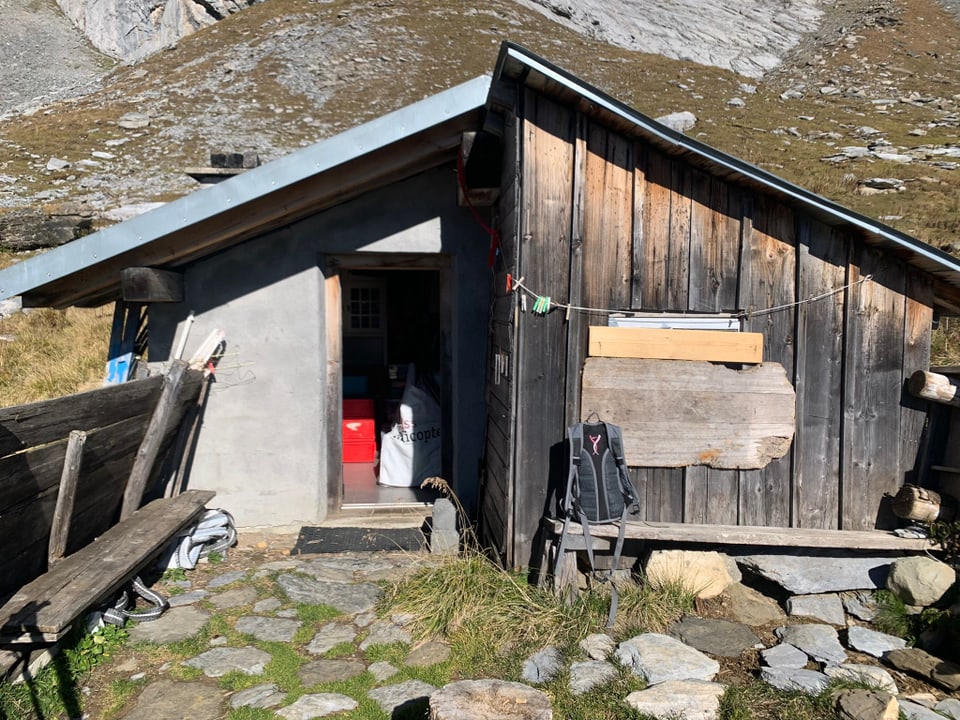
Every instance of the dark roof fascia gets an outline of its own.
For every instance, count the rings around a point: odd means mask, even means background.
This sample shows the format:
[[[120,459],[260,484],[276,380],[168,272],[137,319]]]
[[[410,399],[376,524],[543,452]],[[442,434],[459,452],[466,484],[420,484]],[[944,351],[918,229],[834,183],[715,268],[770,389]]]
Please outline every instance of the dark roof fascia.
[[[123,255],[128,265],[137,264],[137,253],[173,235],[218,216],[244,212],[244,206],[296,185],[308,178],[332,170],[345,173],[344,184],[350,183],[346,170],[351,162],[484,108],[491,80],[490,76],[481,76],[395,111],[209,187],[198,190],[146,213],[48,251],[0,271],[0,298],[22,295],[26,301],[30,292],[72,277],[81,280],[83,271]],[[107,300],[103,288],[98,288],[95,296],[70,298],[70,304],[87,304],[92,300]],[[57,293],[41,292],[45,304],[57,306]]]
[[[862,231],[868,241],[904,257],[911,264],[960,290],[960,260],[920,240],[791,183],[773,174],[676,131],[644,115],[546,60],[513,43],[505,42],[501,48],[494,74],[494,83],[504,79],[523,83],[543,92],[562,97],[565,91],[573,94],[582,103],[587,103],[591,112],[615,125],[627,125],[637,134],[674,155],[693,155],[700,166],[724,177],[733,176],[749,184],[757,185],[805,209],[825,222],[835,226],[852,226]]]

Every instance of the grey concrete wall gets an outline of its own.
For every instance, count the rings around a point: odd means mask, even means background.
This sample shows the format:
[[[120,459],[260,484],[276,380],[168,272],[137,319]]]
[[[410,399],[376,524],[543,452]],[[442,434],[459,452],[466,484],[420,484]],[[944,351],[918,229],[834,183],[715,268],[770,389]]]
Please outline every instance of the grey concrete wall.
[[[225,330],[228,353],[217,372],[205,415],[189,480],[191,487],[217,490],[216,504],[232,512],[240,526],[283,526],[319,522],[328,514],[325,469],[325,345],[323,277],[318,265],[326,254],[373,253],[442,253],[450,256],[450,283],[456,298],[452,312],[454,488],[467,504],[476,500],[485,418],[484,375],[488,315],[489,273],[486,262],[488,238],[466,210],[456,206],[456,174],[447,168],[432,171],[336,207],[267,236],[250,241],[192,265],[185,272],[186,299],[183,303],[150,307],[150,360],[166,360],[189,311],[197,314],[184,357],[188,359],[212,328]]]

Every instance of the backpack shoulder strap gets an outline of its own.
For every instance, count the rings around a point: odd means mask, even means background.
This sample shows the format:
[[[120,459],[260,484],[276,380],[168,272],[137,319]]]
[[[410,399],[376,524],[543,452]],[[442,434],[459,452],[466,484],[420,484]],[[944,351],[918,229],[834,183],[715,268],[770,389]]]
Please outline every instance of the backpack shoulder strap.
[[[619,426],[605,422],[604,424],[607,435],[609,448],[615,459],[620,480],[621,490],[624,496],[633,507],[633,512],[639,512],[639,501],[632,483],[629,478],[623,450],[622,430]]]

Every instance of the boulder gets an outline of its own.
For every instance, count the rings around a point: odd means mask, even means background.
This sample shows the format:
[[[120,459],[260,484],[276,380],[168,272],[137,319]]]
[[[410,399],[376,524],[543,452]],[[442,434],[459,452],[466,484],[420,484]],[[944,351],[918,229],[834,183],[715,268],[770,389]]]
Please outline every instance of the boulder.
[[[715,551],[655,550],[648,556],[645,566],[646,580],[655,587],[677,582],[700,598],[709,598],[717,596],[733,583],[727,564],[726,557]]]
[[[848,689],[838,692],[834,697],[834,707],[840,717],[846,720],[898,720],[900,711],[897,699],[888,693],[873,690],[857,689]]]
[[[908,605],[925,607],[937,603],[956,581],[956,573],[949,565],[926,556],[913,556],[899,559],[891,564],[890,571],[887,581],[887,588]]]
[[[487,720],[494,717],[500,720],[553,720],[551,700],[547,695],[524,684],[496,679],[463,680],[447,685],[431,694],[429,702],[429,720]]]

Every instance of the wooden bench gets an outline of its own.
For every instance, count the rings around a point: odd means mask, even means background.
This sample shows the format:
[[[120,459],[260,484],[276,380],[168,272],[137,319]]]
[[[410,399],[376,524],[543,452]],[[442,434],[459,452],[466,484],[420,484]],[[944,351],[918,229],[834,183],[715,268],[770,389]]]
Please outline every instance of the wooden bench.
[[[886,530],[860,531],[695,524],[643,521],[627,521],[623,536],[629,540],[687,543],[713,546],[749,546],[783,548],[810,548],[852,550],[903,551],[919,552],[937,549],[937,545],[926,539],[901,538]],[[571,522],[563,558],[554,558],[564,521],[551,518],[543,518],[542,522],[545,541],[543,568],[551,572],[555,589],[562,591],[577,588],[577,552],[587,549],[579,522]],[[612,548],[619,533],[619,522],[589,526],[594,551],[603,552]]]
[[[0,609],[0,646],[49,643],[59,640],[70,628],[73,622],[86,611],[112,598],[162,551],[173,537],[196,519],[216,493],[191,489],[176,497],[154,500],[107,530],[95,540],[57,563],[45,573],[22,587]]]

